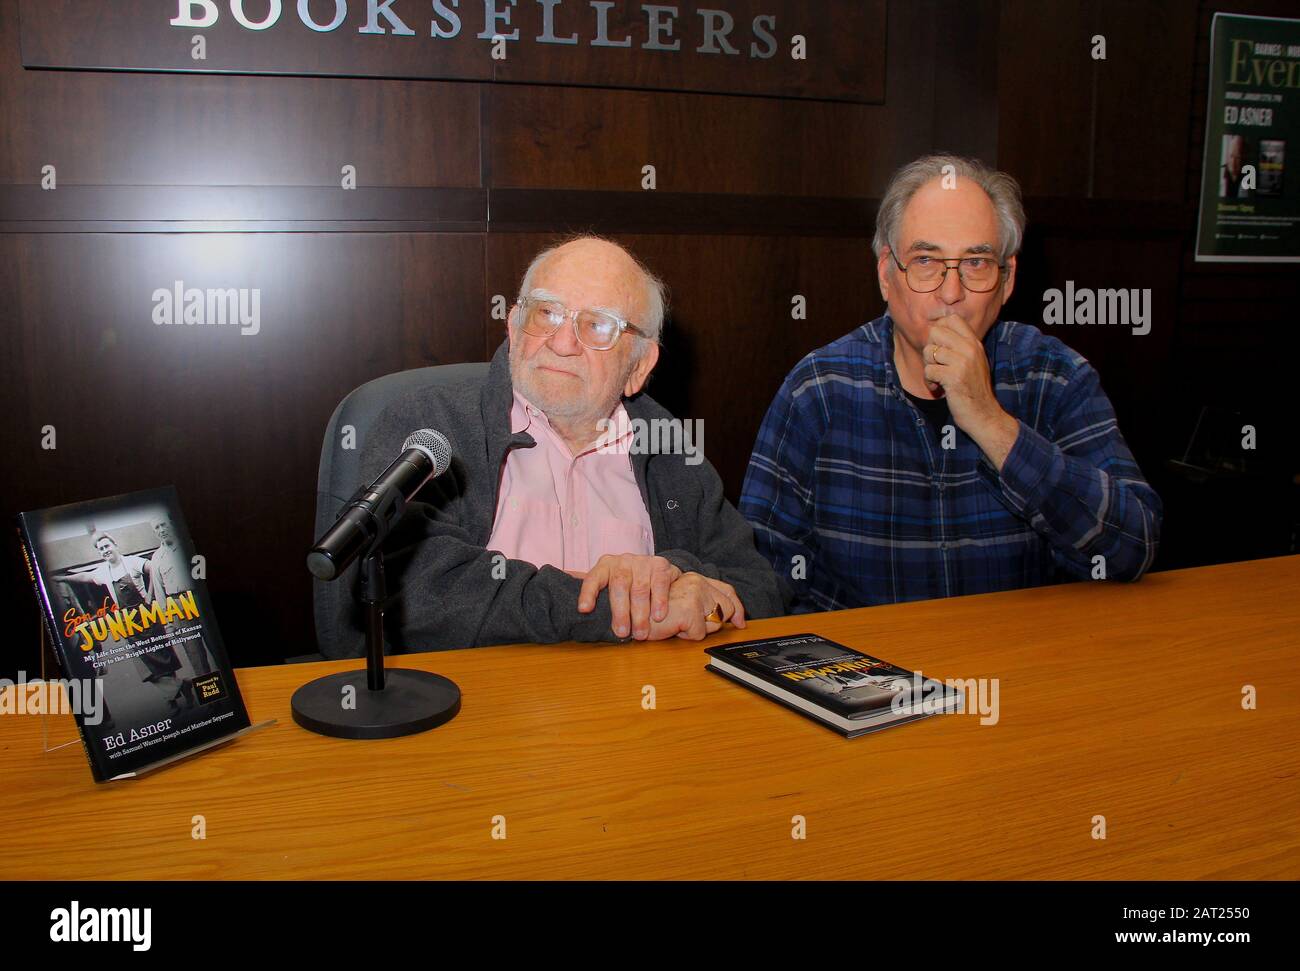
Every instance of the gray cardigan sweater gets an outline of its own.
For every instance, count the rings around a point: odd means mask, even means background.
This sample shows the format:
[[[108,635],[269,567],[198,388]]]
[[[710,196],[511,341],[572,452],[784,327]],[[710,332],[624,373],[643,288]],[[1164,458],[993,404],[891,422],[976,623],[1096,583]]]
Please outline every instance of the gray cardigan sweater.
[[[580,614],[576,607],[581,581],[556,568],[505,559],[503,579],[499,554],[486,548],[495,518],[503,462],[511,449],[537,446],[527,432],[511,434],[509,414],[514,401],[505,342],[493,357],[485,379],[473,377],[406,395],[384,408],[361,445],[361,483],[370,482],[395,458],[408,433],[425,426],[443,433],[453,446],[451,469],[422,488],[383,544],[388,591],[385,628],[389,651],[428,651],[513,642],[615,641],[607,595],[603,590],[592,614]],[[690,466],[683,454],[632,454],[633,470],[652,524],[655,551],[685,571],[700,573],[733,584],[750,618],[782,614],[783,600],[773,569],[754,547],[751,528],[724,496],[720,477],[706,460]],[[339,580],[325,586],[326,613],[334,622],[334,636],[322,638],[322,649],[332,658],[364,654],[364,618],[355,600],[356,563]],[[644,393],[623,401],[631,419],[671,419],[671,415]]]

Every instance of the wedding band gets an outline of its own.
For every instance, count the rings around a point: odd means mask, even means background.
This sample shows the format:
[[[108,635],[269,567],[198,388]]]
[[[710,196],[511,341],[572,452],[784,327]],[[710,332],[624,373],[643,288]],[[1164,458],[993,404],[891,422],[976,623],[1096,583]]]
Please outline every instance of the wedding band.
[[[939,347],[938,345],[933,345],[931,352],[932,363],[937,364],[939,363],[937,359],[937,354]]]
[[[708,622],[722,624],[724,621],[721,610],[720,604],[716,604],[712,611],[705,615],[704,619]]]

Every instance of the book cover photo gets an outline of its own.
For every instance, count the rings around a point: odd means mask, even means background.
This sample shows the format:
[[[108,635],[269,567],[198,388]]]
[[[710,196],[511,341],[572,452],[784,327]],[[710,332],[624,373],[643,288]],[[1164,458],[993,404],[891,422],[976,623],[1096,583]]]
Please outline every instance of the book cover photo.
[[[96,782],[130,776],[247,729],[250,723],[215,618],[207,591],[201,557],[197,557],[174,488],[169,487],[18,514],[19,542],[53,648],[62,666],[77,723]]]

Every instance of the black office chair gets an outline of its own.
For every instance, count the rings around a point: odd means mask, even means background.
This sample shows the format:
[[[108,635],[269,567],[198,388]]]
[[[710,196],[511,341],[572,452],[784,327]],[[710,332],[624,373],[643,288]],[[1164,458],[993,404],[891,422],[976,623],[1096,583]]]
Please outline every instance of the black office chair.
[[[405,396],[447,383],[485,378],[488,363],[466,363],[427,367],[392,373],[363,384],[345,397],[335,409],[325,429],[318,474],[317,505],[313,539],[320,536],[335,522],[343,506],[364,483],[360,479],[360,447],[379,415],[392,404]],[[287,658],[287,664],[345,656],[345,649],[337,627],[343,600],[351,600],[351,578],[355,572],[355,567],[337,580],[329,582],[313,579],[313,609],[317,643],[321,653]],[[345,448],[341,431],[351,425],[356,448]]]

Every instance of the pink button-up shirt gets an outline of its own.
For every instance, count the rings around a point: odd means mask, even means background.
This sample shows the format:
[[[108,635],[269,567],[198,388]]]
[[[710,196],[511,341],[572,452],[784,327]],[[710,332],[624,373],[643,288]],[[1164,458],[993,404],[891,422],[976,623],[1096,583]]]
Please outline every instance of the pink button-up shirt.
[[[532,448],[512,448],[503,463],[497,509],[488,548],[538,566],[549,565],[565,570],[588,571],[603,554],[654,554],[651,521],[632,469],[629,450],[634,435],[626,410],[620,402],[611,418],[615,424],[576,458],[563,439],[551,426],[545,414],[516,391],[510,417],[512,433],[527,431],[538,443]]]

